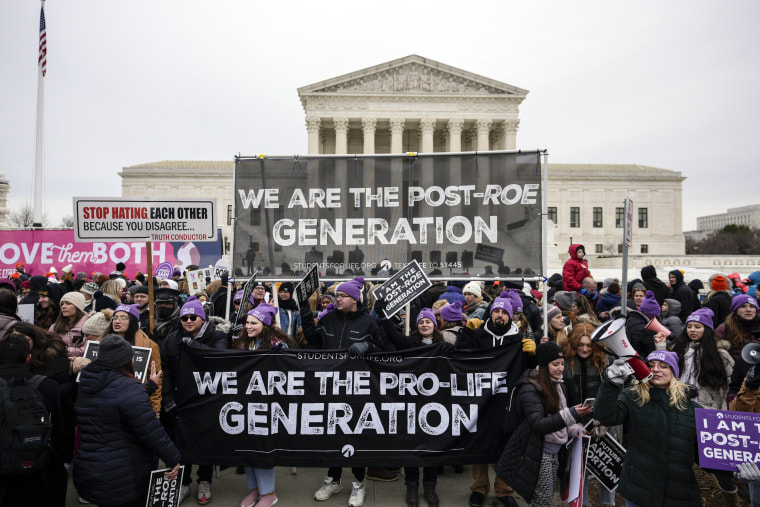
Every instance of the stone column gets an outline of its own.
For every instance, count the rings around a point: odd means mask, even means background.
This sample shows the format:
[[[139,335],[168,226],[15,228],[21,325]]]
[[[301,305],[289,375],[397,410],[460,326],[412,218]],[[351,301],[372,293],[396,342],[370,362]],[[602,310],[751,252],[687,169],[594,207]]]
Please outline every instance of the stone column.
[[[390,118],[391,143],[390,152],[395,154],[398,153],[403,153],[403,135],[405,120],[398,118]]]
[[[375,136],[377,119],[373,118],[362,118],[363,142],[363,154],[375,154]]]
[[[489,143],[489,137],[491,122],[491,120],[485,120],[481,119],[476,121],[477,131],[477,151],[489,151],[490,148]]]
[[[308,136],[308,145],[307,154],[320,154],[320,130],[321,122],[319,116],[306,116],[306,124]]]
[[[436,120],[434,119],[425,118],[420,120],[421,142],[420,153],[433,153],[434,149],[433,137]]]
[[[449,146],[448,148],[450,152],[461,152],[462,150],[461,136],[464,124],[464,120],[460,119],[451,119],[448,121],[449,139]]]
[[[347,137],[349,121],[348,118],[335,118],[333,119],[335,126],[335,135],[336,139],[335,144],[335,154],[347,154],[347,146],[348,142]]]
[[[505,129],[502,125],[495,127],[492,131],[492,144],[496,150],[506,150],[506,144]]]
[[[509,150],[513,150],[517,149],[516,144],[516,136],[520,121],[521,120],[505,120],[505,128],[506,132],[505,137],[505,149]]]

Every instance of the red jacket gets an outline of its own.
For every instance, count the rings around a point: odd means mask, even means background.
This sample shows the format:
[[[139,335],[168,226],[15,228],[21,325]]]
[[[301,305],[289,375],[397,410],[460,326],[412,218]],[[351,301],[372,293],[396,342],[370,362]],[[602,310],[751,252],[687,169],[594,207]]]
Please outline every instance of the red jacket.
[[[565,291],[580,291],[582,280],[587,277],[591,277],[587,262],[578,258],[576,252],[578,248],[584,248],[582,244],[571,244],[569,248],[570,259],[565,262],[562,275],[563,281],[563,287]]]

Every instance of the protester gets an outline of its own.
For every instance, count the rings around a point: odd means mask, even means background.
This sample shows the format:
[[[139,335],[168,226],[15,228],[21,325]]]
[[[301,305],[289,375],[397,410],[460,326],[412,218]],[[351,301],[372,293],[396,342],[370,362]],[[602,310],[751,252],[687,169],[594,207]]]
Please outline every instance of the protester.
[[[571,406],[581,404],[589,398],[596,398],[604,370],[608,364],[608,357],[600,348],[592,345],[591,336],[596,327],[588,323],[578,323],[569,334],[568,341],[562,348],[565,359],[565,369],[563,374],[564,384],[567,394],[567,404]],[[600,482],[599,490],[602,507],[615,506],[615,492],[610,492]],[[583,482],[583,498],[588,499],[588,483],[591,476],[586,472]],[[586,423],[591,417],[587,416],[580,419],[580,423]],[[615,437],[619,436],[617,426],[614,432]],[[607,431],[606,426],[601,431]]]
[[[82,327],[89,317],[84,311],[85,305],[85,300],[83,295],[78,292],[68,292],[60,299],[60,312],[55,322],[50,326],[49,331],[58,334],[67,346],[69,357],[82,357],[86,348],[86,341],[82,332]]]
[[[359,276],[337,285],[335,309],[320,316],[318,324],[315,325],[312,313],[308,307],[301,308],[302,325],[305,338],[310,347],[321,349],[347,349],[351,355],[360,356],[373,352],[378,348],[373,342],[378,331],[377,321],[367,314],[362,297],[364,278]],[[329,468],[322,485],[315,494],[315,500],[325,501],[342,490],[342,467],[334,466]],[[366,473],[364,467],[351,467],[354,478],[348,504],[358,507],[363,504],[365,496],[364,480]],[[392,478],[380,477],[384,480],[394,480],[398,477],[394,473]]]
[[[466,300],[464,296],[461,288],[455,285],[448,285],[445,290],[438,299],[446,300],[450,304],[459,301],[463,306],[466,306]]]
[[[561,310],[556,306],[551,305],[547,308],[548,328],[547,336],[541,338],[541,344],[550,341],[557,343],[562,348],[568,340],[569,319],[565,320],[565,317]]]
[[[697,429],[694,408],[700,408],[699,404],[691,400],[689,386],[679,380],[678,354],[668,351],[654,351],[647,358],[654,377],[649,382],[636,384],[621,390],[628,375],[623,365],[624,359],[618,359],[606,369],[604,380],[599,389],[593,416],[608,427],[627,423],[628,443],[617,491],[625,500],[628,507],[690,507],[703,505],[700,490],[692,467],[695,462]]]
[[[171,469],[165,476],[170,481],[178,476],[181,456],[156,417],[146,391],[134,377],[132,346],[125,339],[110,333],[100,343],[97,359],[82,370],[80,382],[80,393],[76,405],[80,439],[74,463],[74,483],[81,497],[102,507],[113,506],[141,507],[146,504],[150,472],[158,466],[156,455]]]
[[[52,447],[46,454],[46,462],[41,469],[18,475],[0,475],[0,506],[6,507],[27,506],[45,506],[64,507],[66,498],[67,478],[61,457],[63,451],[61,447],[63,440],[61,433],[63,422],[59,398],[58,387],[52,379],[36,378],[41,381],[37,387],[33,385],[34,375],[29,369],[29,363],[31,358],[30,343],[26,336],[16,332],[11,332],[0,341],[0,378],[3,384],[2,390],[11,390],[16,385],[30,385],[39,392],[51,426],[50,443]],[[30,404],[19,401],[16,407],[22,406],[30,410]],[[26,434],[28,428],[17,428]],[[39,434],[29,436],[39,438]],[[12,407],[3,407],[9,411]],[[17,413],[16,418],[23,417]]]
[[[480,282],[472,281],[467,283],[462,290],[465,300],[465,305],[464,310],[467,316],[467,320],[475,318],[482,319],[485,315],[489,303],[484,299]]]
[[[155,311],[155,321],[152,339],[160,346],[162,346],[167,336],[180,327],[180,314],[179,295],[178,291],[168,288],[159,288],[155,294],[155,302],[156,306]]]
[[[464,328],[463,324],[466,320],[463,314],[462,306],[460,302],[456,302],[452,305],[442,300],[443,304],[439,312],[441,323],[440,329],[443,340],[448,343],[455,345],[461,336]]]
[[[497,347],[519,347],[522,353],[520,359],[521,367],[509,373],[507,380],[507,385],[512,386],[516,384],[520,374],[528,368],[528,356],[535,356],[536,344],[532,339],[524,339],[520,333],[518,327],[512,320],[513,308],[508,294],[505,290],[491,305],[490,316],[483,325],[476,330],[466,328],[455,347],[462,350],[473,349],[479,350]],[[472,464],[472,471],[474,481],[471,487],[472,492],[469,501],[471,507],[481,507],[490,488],[489,469],[489,464]],[[496,477],[494,483],[494,488],[497,496],[503,504],[511,507],[517,505],[513,497],[515,491],[500,478]]]
[[[656,268],[650,265],[642,268],[640,272],[644,288],[653,292],[654,296],[661,306],[668,296],[669,298],[670,290],[667,285],[657,277]]]
[[[746,344],[758,341],[758,333],[760,333],[760,316],[758,312],[758,304],[756,298],[742,294],[734,297],[730,308],[731,312],[723,323],[716,328],[715,333],[716,340],[728,340],[731,344],[730,353],[735,362],[733,372],[730,379],[727,403],[731,401],[738,391],[748,371],[750,366],[741,356],[741,351]]]
[[[18,303],[15,294],[9,290],[2,288],[4,289],[0,289],[0,340],[14,324],[21,321],[17,314]]]
[[[601,297],[597,306],[597,310],[601,313],[605,312],[609,312],[614,308],[621,305],[621,287],[619,283],[613,280],[607,288],[607,290]]]
[[[217,329],[216,323],[207,318],[202,305],[195,297],[191,296],[181,309],[180,313],[181,327],[168,335],[161,348],[161,368],[163,372],[162,385],[162,404],[161,421],[170,437],[175,441],[179,415],[174,395],[176,384],[175,374],[180,358],[185,346],[205,348],[228,349],[228,339],[225,332]],[[197,501],[202,505],[209,503],[212,497],[211,488],[213,465],[198,465],[198,482]],[[183,484],[180,491],[180,498],[183,499],[191,493],[190,485],[192,481],[191,473],[192,464],[183,462],[186,467],[182,480]]]
[[[661,310],[661,318],[662,324],[668,328],[674,337],[683,331],[684,325],[679,316],[681,309],[681,305],[679,301],[675,299],[668,298],[662,303]]]
[[[35,305],[35,311],[34,324],[44,329],[50,328],[58,318],[59,308],[54,296],[51,294],[49,285],[41,288],[37,292],[37,302]]]
[[[710,277],[710,289],[703,306],[712,310],[714,317],[713,324],[716,328],[725,321],[731,311],[730,309],[733,296],[729,290],[728,281],[725,276],[719,274],[715,274]]]
[[[115,334],[123,338],[132,346],[147,348],[151,349],[150,361],[155,363],[156,367],[160,369],[161,361],[161,354],[158,345],[145,334],[139,327],[139,310],[138,305],[126,305],[122,304],[117,307],[113,314],[107,334]],[[155,412],[159,417],[162,404],[162,399],[161,382],[160,379],[156,390],[150,394],[150,400]]]
[[[678,300],[681,304],[681,312],[678,317],[683,321],[688,317],[694,309],[698,308],[698,300],[691,288],[684,283],[683,273],[679,270],[673,270],[669,272],[669,278],[671,290],[671,298]]]
[[[582,429],[578,422],[581,418],[591,413],[593,407],[580,405],[568,407],[563,383],[564,355],[557,343],[547,342],[539,346],[536,354],[538,367],[525,372],[518,383],[520,408],[525,420],[513,433],[505,449],[506,459],[500,460],[498,470],[507,470],[503,477],[530,505],[537,507],[552,507],[556,484],[560,450],[570,439],[580,436]]]
[[[642,358],[647,357],[649,353],[653,351],[657,348],[657,344],[661,344],[662,349],[666,346],[666,341],[667,337],[663,333],[659,333],[652,330],[646,329],[647,324],[661,314],[661,307],[651,291],[646,291],[646,295],[640,305],[638,311],[630,311],[627,316],[625,327],[626,335],[630,343]]]
[[[278,309],[264,303],[247,313],[244,327],[234,347],[243,350],[276,350],[282,348],[291,348],[296,346],[294,340],[284,332],[273,325],[273,319]],[[240,503],[241,507],[269,507],[277,503],[278,499],[275,492],[275,468],[257,468],[246,466],[245,472],[249,493]]]
[[[79,289],[79,291],[85,299],[85,303],[84,312],[88,314],[94,312],[94,304],[95,302],[93,298],[95,293],[99,290],[99,286],[94,282],[87,280],[82,285]]]
[[[641,304],[646,296],[647,289],[641,284],[634,284],[631,293],[631,299],[633,303],[634,309],[639,310]]]
[[[585,247],[581,244],[571,244],[568,250],[570,257],[564,264],[562,274],[563,290],[570,292],[573,291],[580,291],[582,287],[582,280],[591,276],[588,266],[588,262],[585,259]]]
[[[750,368],[736,396],[729,404],[729,410],[734,411],[753,413],[760,413],[760,370],[755,365]],[[752,507],[756,507],[760,506],[760,475],[755,477],[751,480],[747,481],[742,472],[744,467],[739,464],[739,471],[737,474],[737,480],[741,480],[745,482],[749,482],[749,492]]]
[[[278,293],[279,323],[280,328],[288,335],[295,336],[301,326],[301,322],[298,304],[293,297],[294,287],[292,283],[288,282],[284,282],[280,286]]]
[[[579,293],[571,305],[571,311],[573,311],[576,317],[576,326],[580,323],[588,323],[596,327],[601,324],[592,306],[587,297],[580,294]]]

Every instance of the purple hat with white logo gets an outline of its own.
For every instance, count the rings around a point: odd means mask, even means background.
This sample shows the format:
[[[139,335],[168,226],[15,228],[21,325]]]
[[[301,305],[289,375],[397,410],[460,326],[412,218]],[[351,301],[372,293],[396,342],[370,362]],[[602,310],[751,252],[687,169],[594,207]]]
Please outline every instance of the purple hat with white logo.
[[[127,313],[132,316],[139,321],[139,305],[135,304],[131,305],[121,304],[116,307],[113,313],[115,314],[118,312],[123,312]]]
[[[206,315],[202,303],[194,296],[190,296],[187,301],[182,307],[181,312],[181,317],[188,315],[195,315],[205,321],[206,319]]]
[[[437,325],[437,321],[434,312],[429,308],[423,308],[419,313],[417,317],[416,323],[419,325],[420,320],[424,318],[428,318],[432,321],[434,325]]]
[[[712,329],[714,329],[713,318],[714,320],[714,312],[709,308],[700,308],[689,315],[686,320],[685,324],[688,324],[688,322],[695,322],[703,325]]]
[[[511,319],[513,313],[513,309],[510,297],[508,291],[503,291],[498,298],[495,299],[492,305],[490,311],[492,315],[494,310],[499,308],[504,310],[508,313]]]
[[[650,353],[647,357],[647,361],[651,361],[655,360],[667,363],[673,371],[675,377],[677,378],[680,376],[680,372],[678,364],[678,356],[676,352],[662,350],[658,350]]]
[[[271,306],[265,303],[260,303],[257,307],[247,313],[248,316],[252,316],[262,322],[264,325],[269,326],[272,324],[273,317],[278,312],[277,308]]]
[[[758,306],[757,299],[745,294],[741,294],[734,297],[730,307],[730,311],[733,312],[737,310],[741,306],[747,303],[752,304],[757,310]]]

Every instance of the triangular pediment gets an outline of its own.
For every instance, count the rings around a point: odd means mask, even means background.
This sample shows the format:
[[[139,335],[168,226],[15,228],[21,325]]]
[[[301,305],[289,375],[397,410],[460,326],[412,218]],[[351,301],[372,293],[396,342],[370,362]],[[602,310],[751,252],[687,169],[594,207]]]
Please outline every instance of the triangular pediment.
[[[525,97],[529,91],[416,55],[411,55],[406,57],[302,87],[298,89],[299,96],[315,94],[371,94],[386,95],[405,94],[492,95]]]

